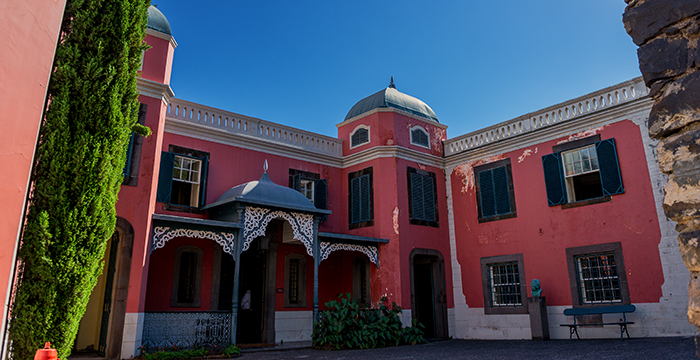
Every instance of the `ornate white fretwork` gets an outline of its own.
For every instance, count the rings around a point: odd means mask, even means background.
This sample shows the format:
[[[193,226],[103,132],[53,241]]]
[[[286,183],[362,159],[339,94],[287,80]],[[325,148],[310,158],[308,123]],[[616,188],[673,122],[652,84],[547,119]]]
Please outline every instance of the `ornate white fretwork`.
[[[198,230],[184,229],[180,228],[174,229],[158,226],[154,228],[153,243],[152,241],[151,251],[164,247],[166,242],[177,237],[187,237],[213,240],[222,246],[222,250],[226,253],[233,255],[235,241],[233,233],[229,233]]]
[[[293,213],[282,211],[271,211],[270,209],[253,207],[245,207],[245,225],[242,251],[247,250],[251,242],[256,238],[264,235],[268,224],[272,220],[276,218],[282,218],[290,223],[294,234],[294,239],[301,241],[305,246],[308,254],[313,257],[313,215],[298,213]]]
[[[347,244],[339,243],[321,242],[320,245],[321,260],[327,259],[331,252],[338,250],[345,250],[362,252],[368,256],[371,262],[378,266],[378,247],[376,246],[367,245]]]

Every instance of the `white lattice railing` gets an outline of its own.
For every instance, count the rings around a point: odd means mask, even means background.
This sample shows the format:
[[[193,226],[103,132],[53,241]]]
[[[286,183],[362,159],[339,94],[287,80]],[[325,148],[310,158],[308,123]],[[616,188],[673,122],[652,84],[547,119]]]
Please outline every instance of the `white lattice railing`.
[[[639,77],[578,98],[549,107],[493,126],[444,141],[445,156],[449,156],[498,141],[573,119],[589,114],[602,111],[616,105],[633,101],[647,95],[648,91],[641,77]]]
[[[194,123],[202,126],[219,129],[231,133],[260,138],[264,140],[296,147],[309,151],[337,156],[342,156],[342,141],[336,138],[326,136],[267,121],[246,116],[174,98],[170,101],[166,118]]]

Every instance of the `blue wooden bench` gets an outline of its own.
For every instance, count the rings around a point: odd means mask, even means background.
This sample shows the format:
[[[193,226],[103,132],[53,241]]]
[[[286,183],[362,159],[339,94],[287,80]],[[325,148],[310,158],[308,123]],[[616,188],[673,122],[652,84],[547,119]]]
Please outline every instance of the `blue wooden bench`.
[[[567,309],[563,312],[565,316],[573,316],[574,320],[573,324],[560,324],[560,326],[568,326],[570,331],[570,341],[574,333],[577,335],[577,339],[580,339],[577,327],[588,326],[616,325],[620,326],[621,340],[623,340],[623,334],[626,333],[629,339],[630,337],[627,328],[627,324],[634,324],[634,322],[627,321],[625,314],[634,312],[637,308],[633,305],[616,305],[612,306],[583,308],[573,308]],[[622,313],[622,319],[618,322],[612,322],[590,323],[582,324],[577,322],[576,316],[583,315],[592,315],[613,314],[615,313]]]

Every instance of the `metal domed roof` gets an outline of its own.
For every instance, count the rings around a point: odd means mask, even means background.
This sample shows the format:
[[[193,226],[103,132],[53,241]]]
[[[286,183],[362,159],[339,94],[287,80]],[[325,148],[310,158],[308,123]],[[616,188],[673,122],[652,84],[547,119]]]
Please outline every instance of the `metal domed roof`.
[[[167,19],[159,9],[152,5],[148,9],[148,17],[147,28],[172,36],[171,28],[169,23]]]
[[[235,186],[223,193],[215,202],[204,207],[205,209],[216,207],[234,202],[240,202],[297,211],[309,212],[321,214],[330,214],[331,211],[316,208],[312,202],[305,196],[301,193],[291,188],[279,185],[271,181],[265,168],[265,170],[260,179]]]
[[[390,86],[357,102],[349,111],[345,118],[347,120],[377,108],[388,107],[394,108],[411,113],[411,114],[425,118],[432,121],[439,122],[435,113],[426,103],[416,98],[398,91],[394,86],[393,77]]]

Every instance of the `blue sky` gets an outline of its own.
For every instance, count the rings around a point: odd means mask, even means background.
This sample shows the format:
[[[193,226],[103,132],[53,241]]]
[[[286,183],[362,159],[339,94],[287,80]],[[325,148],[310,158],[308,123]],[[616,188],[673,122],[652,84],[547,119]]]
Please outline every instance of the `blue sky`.
[[[429,1],[216,1],[152,0],[169,20],[177,43],[171,85],[178,98],[331,136],[337,136],[336,124],[342,121],[349,110],[357,101],[386,87],[392,75],[398,90],[423,100],[433,108],[441,123],[448,125],[448,138],[454,137],[639,76],[635,45],[625,31],[621,19],[625,4],[624,0]]]

